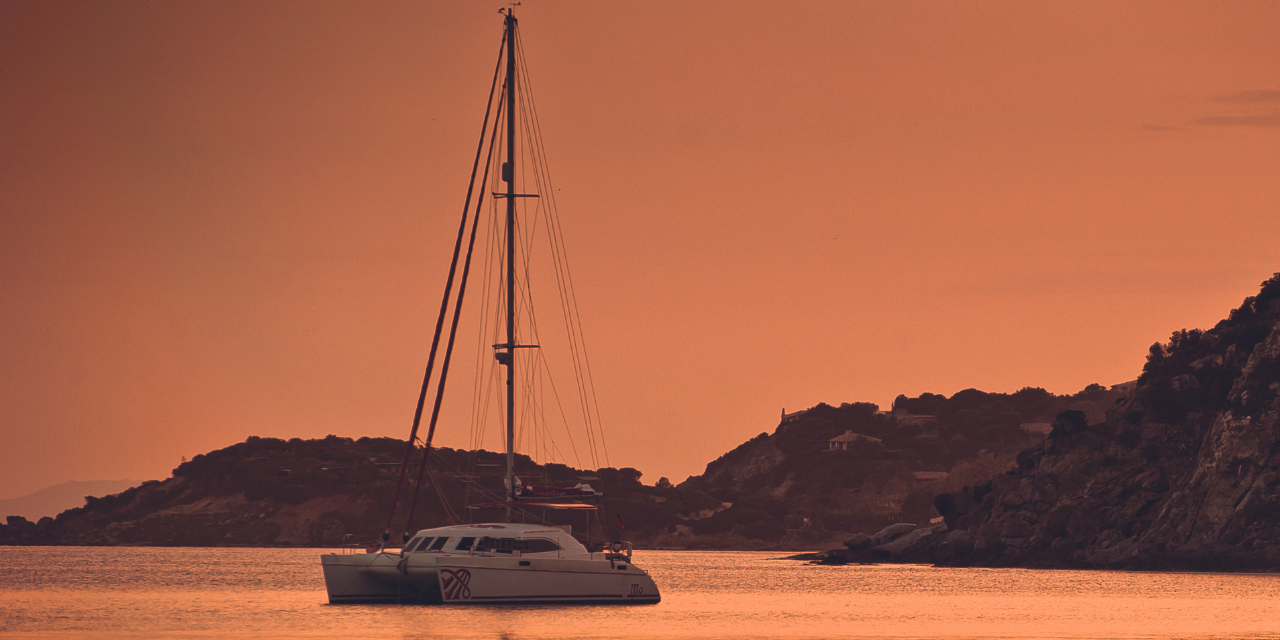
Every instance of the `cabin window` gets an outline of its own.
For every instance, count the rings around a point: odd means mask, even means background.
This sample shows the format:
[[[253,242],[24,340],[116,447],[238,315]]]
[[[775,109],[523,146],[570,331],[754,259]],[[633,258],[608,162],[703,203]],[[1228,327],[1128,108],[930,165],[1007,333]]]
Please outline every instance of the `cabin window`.
[[[422,537],[415,537],[404,544],[403,548],[403,552],[412,552],[422,541]]]
[[[458,543],[455,549],[458,551],[470,551],[475,539],[474,537],[462,537]]]
[[[417,552],[426,550],[426,549],[434,538],[432,537],[424,537],[419,539],[416,545],[412,547],[411,552]]]
[[[476,547],[475,551],[493,551],[499,553],[509,554],[515,551],[528,551],[528,541],[511,538],[500,538],[484,537]]]
[[[448,537],[437,537],[429,549],[431,551],[441,551],[448,539]]]
[[[493,551],[499,553],[509,554],[517,551],[523,553],[539,553],[560,551],[561,547],[554,541],[547,539],[523,539],[482,537],[475,546],[475,552]],[[465,539],[459,545],[459,549],[462,549]]]
[[[562,548],[556,542],[546,539],[531,539],[523,541],[528,546],[523,551],[530,553],[551,552],[558,551]]]

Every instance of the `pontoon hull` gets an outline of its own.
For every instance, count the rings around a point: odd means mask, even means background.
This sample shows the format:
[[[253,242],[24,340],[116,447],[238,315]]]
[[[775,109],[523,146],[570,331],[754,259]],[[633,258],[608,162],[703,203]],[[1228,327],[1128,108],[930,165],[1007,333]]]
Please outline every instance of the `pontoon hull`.
[[[322,564],[330,603],[477,604],[547,603],[618,604],[655,604],[661,600],[655,583],[646,573],[625,562],[606,559],[599,554],[589,559],[570,559],[500,556],[411,554],[403,564],[399,554],[322,555]]]

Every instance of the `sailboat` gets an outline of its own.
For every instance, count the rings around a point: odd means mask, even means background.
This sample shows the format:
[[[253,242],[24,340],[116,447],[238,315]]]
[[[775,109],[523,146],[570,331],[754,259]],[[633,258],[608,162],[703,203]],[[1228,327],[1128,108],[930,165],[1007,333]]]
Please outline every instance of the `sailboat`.
[[[490,95],[489,109],[497,108],[487,156],[483,153],[490,114],[487,110],[445,292],[395,496],[382,540],[361,553],[331,553],[320,556],[329,603],[507,604],[512,603],[652,604],[660,601],[659,589],[649,574],[633,563],[631,546],[624,542],[596,543],[579,541],[569,525],[557,525],[535,515],[540,511],[595,512],[600,492],[585,480],[573,487],[534,486],[515,475],[516,364],[519,351],[538,347],[517,343],[517,201],[539,195],[517,193],[517,29],[514,8],[504,9],[504,34]],[[422,458],[407,521],[411,523],[438,418],[472,257],[477,226],[495,143],[503,136],[506,148],[500,167],[505,190],[491,195],[505,204],[505,341],[492,346],[497,365],[505,374],[506,472],[501,499],[468,506],[477,513],[504,513],[499,521],[450,525],[411,532],[407,523],[398,549],[391,544],[391,530],[412,453],[421,450]],[[454,311],[426,437],[419,449],[418,433],[447,310],[453,301]],[[456,297],[450,298],[481,157],[487,158]],[[499,82],[504,56],[506,69],[503,82]],[[500,84],[501,90],[496,104],[492,97]],[[505,124],[505,137],[499,133],[499,124]]]

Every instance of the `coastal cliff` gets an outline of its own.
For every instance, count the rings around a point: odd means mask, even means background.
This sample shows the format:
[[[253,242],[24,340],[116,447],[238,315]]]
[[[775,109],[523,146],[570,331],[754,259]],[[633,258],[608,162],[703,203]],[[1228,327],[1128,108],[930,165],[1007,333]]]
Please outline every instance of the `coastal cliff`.
[[[949,529],[946,545],[921,552],[944,564],[1135,569],[1280,570],[1280,278],[1279,274],[1209,331],[1178,331],[1167,344],[1154,344],[1136,388],[1106,412],[1104,421],[1093,422],[1077,411],[1060,413],[1044,443],[1019,453],[1015,467],[985,483],[938,496],[936,504]]]
[[[1161,570],[1280,571],[1280,277],[1279,273],[1212,329],[1175,332],[1167,343],[1155,343],[1134,388],[1108,408],[1100,421],[1074,409],[1058,413],[1044,442],[1019,452],[1010,468],[986,481],[936,496],[935,505],[946,525],[922,527],[899,525],[847,540],[844,548],[813,556],[816,561],[833,564],[888,561],[929,562],[954,566],[1000,566]]]

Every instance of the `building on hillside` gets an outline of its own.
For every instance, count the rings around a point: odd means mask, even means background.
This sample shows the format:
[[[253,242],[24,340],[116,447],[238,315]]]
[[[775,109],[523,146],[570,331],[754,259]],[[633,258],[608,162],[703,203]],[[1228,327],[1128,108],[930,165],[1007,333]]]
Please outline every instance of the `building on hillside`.
[[[850,443],[864,441],[874,443],[880,443],[881,439],[856,433],[848,429],[845,433],[828,440],[826,450],[830,451],[847,450]]]
[[[1111,385],[1110,390],[1123,393],[1130,393],[1137,387],[1137,380]]]
[[[801,410],[790,414],[786,413],[785,408],[782,408],[781,424],[784,424],[797,421],[803,417],[810,409]]]
[[[1046,435],[1052,431],[1052,423],[1042,422],[1029,422],[1020,424],[1020,429],[1030,434],[1037,435]]]

